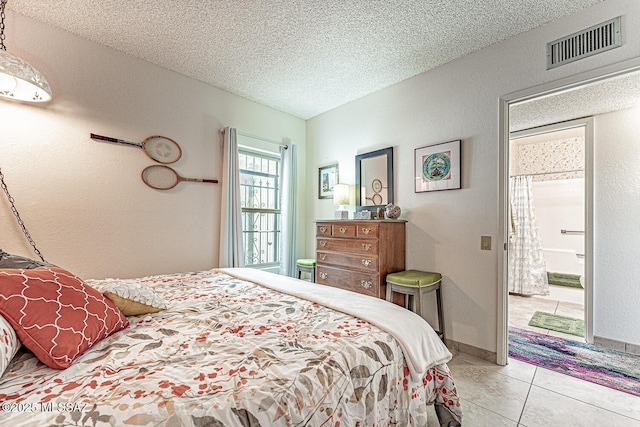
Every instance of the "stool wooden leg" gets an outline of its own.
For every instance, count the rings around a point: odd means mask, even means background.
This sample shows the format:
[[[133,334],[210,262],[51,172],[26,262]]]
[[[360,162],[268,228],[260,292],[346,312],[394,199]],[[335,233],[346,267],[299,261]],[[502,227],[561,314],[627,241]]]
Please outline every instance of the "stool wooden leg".
[[[422,290],[420,289],[416,289],[416,291],[413,296],[413,311],[420,316],[424,318],[423,314],[422,303],[423,305],[422,296]]]
[[[314,283],[315,283],[315,267],[313,267],[311,271],[311,282]]]
[[[390,283],[387,283],[386,286],[386,301],[388,301],[392,302],[393,293],[392,286]]]
[[[438,314],[439,331],[442,339],[444,340],[445,334],[444,320],[442,304],[441,289],[442,288],[437,288],[436,291],[437,306]]]

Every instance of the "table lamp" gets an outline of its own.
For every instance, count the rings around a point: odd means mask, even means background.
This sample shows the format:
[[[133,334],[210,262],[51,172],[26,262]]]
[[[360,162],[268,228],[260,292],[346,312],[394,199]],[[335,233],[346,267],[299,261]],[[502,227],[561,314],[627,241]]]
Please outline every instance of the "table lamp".
[[[349,189],[350,189],[348,184],[335,184],[333,188],[333,200],[335,206],[339,206],[338,210],[334,211],[334,219],[348,219],[348,212],[344,206],[350,204]]]

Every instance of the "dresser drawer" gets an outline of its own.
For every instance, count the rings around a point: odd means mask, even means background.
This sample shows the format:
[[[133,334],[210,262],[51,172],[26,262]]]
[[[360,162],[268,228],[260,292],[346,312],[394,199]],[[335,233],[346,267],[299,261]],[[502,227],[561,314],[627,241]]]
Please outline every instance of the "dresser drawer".
[[[321,236],[332,237],[340,237],[351,238],[356,237],[357,229],[357,225],[346,221],[343,223],[332,224],[328,223],[318,223],[316,227],[316,234],[319,238]]]
[[[319,236],[325,236],[330,237],[332,232],[332,224],[328,223],[318,223],[316,226],[316,235]]]
[[[319,251],[328,251],[349,252],[367,254],[378,254],[378,242],[376,241],[360,239],[345,239],[329,238],[317,237],[316,248]]]
[[[356,236],[360,238],[378,238],[379,234],[379,223],[362,223],[357,225]]]
[[[316,283],[326,285],[337,287],[348,290],[376,297],[380,296],[379,283],[379,275],[374,273],[368,273],[351,270],[344,270],[327,266],[321,264],[317,264],[316,279]]]
[[[356,237],[356,231],[357,227],[353,224],[334,224],[332,230],[332,237]]]
[[[322,262],[320,263],[350,268],[376,273],[379,265],[377,254],[354,254],[335,252],[319,251],[317,253],[317,262]]]

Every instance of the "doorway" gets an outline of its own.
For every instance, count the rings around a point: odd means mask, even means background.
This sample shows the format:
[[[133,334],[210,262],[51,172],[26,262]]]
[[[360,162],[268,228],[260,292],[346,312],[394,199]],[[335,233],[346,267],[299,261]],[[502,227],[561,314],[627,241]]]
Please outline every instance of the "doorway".
[[[592,141],[592,135],[586,136],[591,130],[590,119],[536,127],[510,133],[509,148],[509,185],[510,229],[508,247],[508,327],[527,330],[547,335],[585,342],[585,283],[592,283],[585,278],[585,241],[586,195],[585,174],[587,141]]]
[[[564,79],[506,95],[500,99],[499,206],[499,242],[503,249],[498,255],[499,287],[498,298],[497,363],[504,366],[508,360],[508,280],[509,204],[509,147],[510,133],[515,130],[534,128],[550,123],[563,123],[579,117],[589,117],[608,114],[606,109],[613,105],[620,109],[639,108],[640,104],[616,102],[615,97],[639,86],[635,83],[625,82],[624,88],[619,91],[612,87],[622,80],[637,79],[640,69],[640,57],[572,76]],[[598,260],[594,260],[594,201],[593,170],[587,167],[585,171],[586,198],[585,203],[585,261],[584,266],[586,342],[594,342],[594,321],[593,304],[594,294],[599,289],[599,298],[612,299],[618,304],[616,316],[629,316],[633,326],[637,319],[637,309],[633,311],[627,308],[629,292],[614,292],[608,280],[606,292],[597,284],[608,278],[601,273],[617,263],[607,261],[610,257],[607,251],[599,250]],[[599,204],[600,219],[611,231],[606,231],[599,225],[599,248],[612,248],[616,251],[614,243],[629,236],[627,229],[634,223],[625,217],[617,221],[608,221],[609,213]],[[597,316],[600,339],[607,336],[624,334],[625,330],[618,328],[611,316],[602,314]],[[512,109],[516,106],[523,106],[522,111],[538,113],[528,116],[536,119],[519,129],[509,124],[513,122]],[[593,102],[572,102],[567,100],[583,91],[587,92],[600,86],[607,88],[605,94],[589,98]],[[588,140],[585,152],[585,163],[593,165],[593,150]],[[601,267],[595,278],[593,266],[597,261]],[[623,270],[629,275],[635,274],[633,270]],[[598,174],[600,181],[606,175]],[[627,120],[625,126],[635,122]],[[606,167],[606,163],[600,163],[600,167]],[[601,201],[608,193],[602,193]],[[624,284],[619,280],[614,284]]]

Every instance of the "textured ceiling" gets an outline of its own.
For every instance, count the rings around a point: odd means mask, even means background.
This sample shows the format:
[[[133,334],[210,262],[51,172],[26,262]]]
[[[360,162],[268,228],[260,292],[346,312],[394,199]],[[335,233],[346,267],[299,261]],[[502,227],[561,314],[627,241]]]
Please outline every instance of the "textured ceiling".
[[[635,73],[613,78],[547,97],[538,98],[528,102],[512,106],[510,110],[510,130],[515,131],[537,127],[548,124],[557,123],[574,119],[596,115],[629,108],[640,108],[640,73]]]
[[[9,0],[7,7],[21,14],[49,24],[241,96],[306,119],[500,41],[604,0],[223,0]]]

